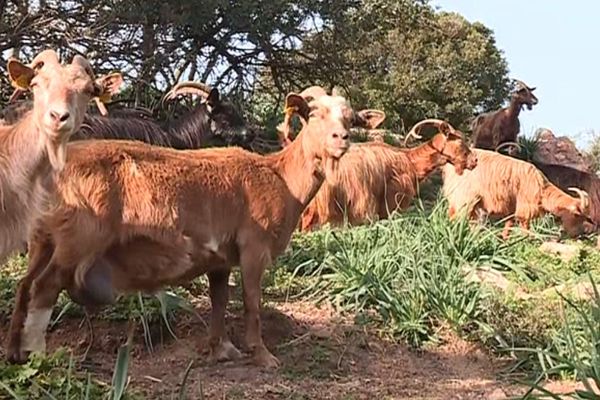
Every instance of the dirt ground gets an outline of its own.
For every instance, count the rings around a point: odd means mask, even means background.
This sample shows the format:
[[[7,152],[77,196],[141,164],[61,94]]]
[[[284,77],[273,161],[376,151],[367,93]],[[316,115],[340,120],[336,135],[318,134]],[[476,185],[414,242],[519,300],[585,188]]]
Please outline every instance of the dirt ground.
[[[187,399],[201,399],[201,391],[206,399],[287,399],[291,400],[310,399],[480,399],[492,400],[518,395],[523,390],[498,376],[503,365],[478,347],[450,335],[436,349],[416,352],[405,346],[391,343],[339,317],[330,309],[303,302],[266,304],[262,316],[265,342],[283,364],[277,371],[266,371],[250,365],[246,359],[236,363],[207,364],[206,330],[204,323],[192,315],[179,315],[174,331],[179,340],[172,339],[164,328],[156,327],[153,333],[154,352],[150,353],[143,339],[142,328],[138,327],[130,364],[130,386],[143,393],[150,399],[175,399],[189,362],[194,361],[186,385]],[[110,382],[117,349],[127,338],[127,323],[115,323],[94,319],[94,340],[84,365],[105,382]],[[51,351],[61,345],[69,346],[81,355],[88,346],[88,331],[80,319],[64,318],[49,334],[49,347]],[[242,312],[239,305],[229,312],[227,321],[230,335],[238,348],[242,348],[243,332]],[[207,321],[210,308],[207,304],[197,304],[200,316]],[[2,328],[0,338],[3,342],[7,328]]]

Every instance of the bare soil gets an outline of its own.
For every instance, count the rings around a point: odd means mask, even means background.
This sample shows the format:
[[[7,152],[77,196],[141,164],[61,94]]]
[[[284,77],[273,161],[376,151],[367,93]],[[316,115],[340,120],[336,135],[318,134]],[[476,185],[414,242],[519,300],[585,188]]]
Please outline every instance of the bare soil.
[[[417,351],[381,338],[341,317],[327,307],[319,307],[307,302],[285,302],[266,304],[262,315],[265,343],[283,364],[278,370],[262,370],[249,364],[248,360],[216,364],[207,363],[207,329],[203,322],[193,315],[179,314],[174,329],[177,340],[172,338],[161,323],[153,327],[153,353],[144,343],[142,327],[137,327],[130,365],[130,386],[149,399],[176,399],[187,366],[193,361],[185,389],[188,399],[201,399],[201,391],[206,399],[287,399],[291,400],[310,399],[500,399],[523,393],[522,389],[499,377],[499,372],[506,366],[477,346],[449,334],[443,335],[442,343],[429,350]],[[105,382],[110,382],[118,347],[126,341],[128,323],[93,319],[94,340],[86,359],[79,367],[92,370],[94,375]],[[78,354],[83,354],[89,343],[89,331],[80,319],[65,318],[47,335],[50,352],[60,346],[70,347]],[[238,303],[229,309],[227,322],[232,341],[242,350],[243,324],[241,307]],[[208,321],[210,307],[205,300],[196,305],[202,318]],[[7,327],[0,329],[0,339],[4,341]]]

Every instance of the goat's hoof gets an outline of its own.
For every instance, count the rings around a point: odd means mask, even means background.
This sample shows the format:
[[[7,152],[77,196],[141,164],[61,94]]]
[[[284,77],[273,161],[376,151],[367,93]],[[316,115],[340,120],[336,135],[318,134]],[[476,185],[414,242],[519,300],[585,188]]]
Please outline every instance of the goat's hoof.
[[[9,348],[7,351],[7,361],[11,364],[17,364],[21,365],[26,363],[28,359],[31,352],[18,349],[19,348]]]
[[[254,353],[252,361],[257,366],[265,368],[274,369],[280,366],[281,362],[264,347],[260,349],[257,349]]]
[[[214,363],[219,362],[228,361],[240,359],[242,357],[242,353],[228,340],[222,341],[211,349],[211,353],[208,360]]]

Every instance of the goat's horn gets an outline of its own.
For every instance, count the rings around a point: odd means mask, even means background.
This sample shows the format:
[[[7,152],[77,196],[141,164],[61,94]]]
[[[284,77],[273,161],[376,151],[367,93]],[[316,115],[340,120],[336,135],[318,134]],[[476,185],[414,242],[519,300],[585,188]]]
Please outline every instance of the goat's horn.
[[[515,82],[517,86],[522,86],[524,88],[528,89],[530,91],[532,90],[529,86],[522,81],[520,80],[515,79]]]
[[[587,192],[578,188],[574,187],[569,187],[568,190],[573,192],[577,194],[580,198],[580,202],[582,210],[583,209],[587,209],[589,206],[589,196]]]
[[[10,104],[14,103],[17,99],[21,97],[23,93],[26,93],[23,90],[16,88],[13,92],[8,100],[8,104]]]
[[[95,78],[95,75],[91,66],[90,62],[84,57],[80,55],[75,55],[72,60],[71,64],[77,65],[83,68],[89,76],[93,79]]]
[[[519,150],[517,151],[521,151],[522,149],[521,145],[516,142],[505,142],[496,147],[494,151],[499,152],[499,150],[505,147],[515,147]]]
[[[327,95],[326,91],[323,87],[319,86],[312,86],[310,87],[305,89],[299,94],[308,101]]]
[[[186,81],[177,84],[164,96],[161,102],[171,100],[181,94],[187,94],[198,95],[207,98],[212,89],[209,85],[203,83],[190,81]]]
[[[439,129],[442,123],[447,123],[453,133],[456,129],[447,122],[439,119],[426,119],[419,122],[413,126],[406,136],[404,141],[405,147],[408,140],[411,136],[417,139],[422,139],[421,135],[417,134],[418,130],[419,132],[423,126],[433,126]]]
[[[30,64],[33,69],[41,68],[45,64],[60,64],[58,55],[54,49],[48,49],[41,52],[35,56]]]

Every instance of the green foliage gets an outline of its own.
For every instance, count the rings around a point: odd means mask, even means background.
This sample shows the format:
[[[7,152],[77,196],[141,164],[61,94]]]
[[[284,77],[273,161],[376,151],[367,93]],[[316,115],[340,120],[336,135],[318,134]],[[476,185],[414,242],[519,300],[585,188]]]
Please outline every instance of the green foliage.
[[[101,399],[108,391],[106,384],[91,378],[89,374],[84,375],[74,370],[73,357],[63,349],[59,349],[54,354],[44,357],[37,354],[32,355],[27,363],[23,365],[7,365],[0,361],[0,398],[4,398],[7,393],[11,399],[62,399],[68,400],[83,399]]]
[[[326,255],[300,262],[294,274],[314,276],[317,282],[306,290],[316,295],[318,299],[329,299],[341,309],[359,314],[370,315],[372,311],[376,312],[376,319],[389,328],[392,333],[404,338],[412,344],[417,346],[429,339],[438,323],[445,322],[460,330],[479,320],[479,306],[483,294],[478,286],[465,280],[464,271],[471,264],[475,265],[484,263],[502,268],[506,262],[500,255],[506,249],[493,230],[481,229],[471,230],[467,222],[463,220],[447,222],[444,207],[437,207],[430,215],[422,211],[401,215],[393,219],[380,222],[372,226],[345,230],[327,231],[313,234],[318,254],[323,254],[322,249],[327,247]],[[311,251],[304,245],[291,255],[291,259],[302,260]]]
[[[523,399],[559,399],[564,398],[541,387],[540,383],[545,377],[568,373],[574,373],[577,379],[583,383],[583,389],[577,389],[566,395],[573,399],[600,400],[600,354],[600,295],[593,279],[590,275],[590,281],[592,285],[594,294],[591,303],[582,305],[561,296],[574,318],[563,317],[561,331],[561,342],[557,344],[557,350],[533,348],[516,349],[514,350],[536,355],[541,360],[547,360],[548,364],[544,363],[544,368],[541,374],[534,380],[526,383],[530,386],[530,390],[523,395]],[[543,394],[531,394],[536,390]]]
[[[358,2],[334,19],[334,28],[326,29],[303,42],[303,50],[313,58],[300,57],[298,61],[305,72],[304,81],[321,83],[327,86],[339,85],[347,89],[351,99],[359,106],[386,110],[387,126],[395,132],[402,132],[421,119],[434,117],[447,119],[457,127],[466,128],[466,123],[474,112],[498,108],[508,96],[507,64],[501,52],[497,49],[492,31],[479,23],[470,23],[461,16],[453,13],[436,13],[426,2],[416,1],[365,0]]]

